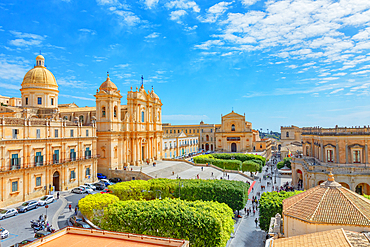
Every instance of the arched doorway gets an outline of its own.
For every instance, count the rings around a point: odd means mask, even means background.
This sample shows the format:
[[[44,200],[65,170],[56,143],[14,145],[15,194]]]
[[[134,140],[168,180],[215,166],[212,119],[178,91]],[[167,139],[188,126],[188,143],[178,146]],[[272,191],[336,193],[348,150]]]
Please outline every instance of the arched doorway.
[[[145,152],[145,148],[146,147],[142,146],[142,148],[141,152],[142,150],[141,154],[142,158],[141,156],[143,162],[145,159],[145,154],[144,156]]]
[[[209,149],[209,144],[207,142],[206,147],[206,151],[210,150]]]
[[[232,143],[231,146],[231,152],[237,152],[237,147],[236,143]]]
[[[213,151],[213,144],[211,144],[211,151]]]
[[[60,191],[59,184],[59,172],[57,171],[55,171],[53,175],[53,185],[55,189],[55,191]]]
[[[342,186],[348,189],[350,189],[349,185],[348,184],[343,182],[339,182]]]
[[[202,150],[204,150],[204,144],[202,144]]]
[[[299,188],[303,188],[303,175],[302,171],[298,169],[296,172],[297,172],[297,183]]]
[[[370,193],[370,186],[366,183],[361,183],[357,185],[356,188],[355,192],[362,195],[364,194],[369,195]]]

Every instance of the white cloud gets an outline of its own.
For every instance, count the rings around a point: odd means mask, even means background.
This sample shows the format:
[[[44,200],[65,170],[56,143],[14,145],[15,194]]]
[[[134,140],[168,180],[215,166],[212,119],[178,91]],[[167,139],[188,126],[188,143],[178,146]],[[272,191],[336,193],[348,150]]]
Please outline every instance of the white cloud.
[[[154,39],[158,37],[159,37],[159,33],[155,32],[154,32],[150,34],[145,37],[145,39]]]
[[[120,25],[121,24],[125,24],[129,26],[134,26],[141,22],[140,18],[135,15],[136,14],[130,11],[120,10],[114,10],[113,13],[119,16]]]
[[[332,80],[336,80],[340,78],[338,77],[328,77],[320,79],[322,80],[331,81]]]
[[[172,8],[179,9],[183,9],[183,10],[187,9],[191,9],[195,12],[200,12],[200,9],[196,2],[192,1],[182,0],[177,0],[173,1],[167,2],[165,6],[169,9],[174,9]]]
[[[287,67],[293,69],[297,68],[299,66],[295,65],[289,65],[285,67]]]
[[[94,30],[83,28],[84,29],[79,29],[79,31],[84,33],[88,33],[92,35],[96,35],[96,32]]]
[[[112,5],[117,4],[118,1],[116,0],[97,0],[97,3],[100,5]]]
[[[10,57],[3,54],[0,54],[0,79],[3,79],[7,81],[7,84],[12,87],[17,87],[18,84],[19,85],[18,90],[20,87],[20,83],[27,72],[30,69],[28,61],[21,57]],[[14,85],[12,85],[13,80],[16,85]]]
[[[335,90],[334,90],[328,94],[334,94],[344,90],[344,88],[340,88]]]
[[[11,35],[12,34],[17,38],[9,41],[10,44],[16,46],[20,47],[33,46],[37,46],[41,45],[42,41],[43,41],[45,36],[38,35],[36,34],[24,33],[16,31],[10,31]]]
[[[366,74],[370,72],[370,70],[364,70],[356,72],[350,73],[354,75]]]
[[[229,5],[233,3],[231,2],[220,2],[210,7],[207,11],[207,13],[205,17],[201,17],[197,18],[202,22],[209,23],[214,23],[219,17],[220,16],[225,13],[228,8]]]
[[[175,10],[177,11],[172,11],[170,14],[170,19],[179,22],[177,23],[181,23],[180,18],[188,13],[184,10]]]
[[[301,66],[305,66],[303,67],[307,66],[311,66],[317,63],[315,62],[308,62],[310,63],[306,63]]]
[[[242,0],[242,4],[246,6],[249,6],[254,4],[259,0]]]
[[[199,26],[195,25],[192,27],[186,26],[184,27],[185,31],[189,31],[189,32],[194,30],[198,28],[198,27]]]
[[[220,40],[209,40],[205,42],[200,45],[195,45],[195,48],[206,50],[210,49],[213,45],[222,45],[225,43]]]
[[[157,5],[159,0],[144,0],[144,2],[147,7],[147,8],[151,9]]]
[[[370,37],[370,27],[367,28],[362,31],[361,31],[352,37],[352,39],[357,40],[368,40]]]
[[[97,100],[95,98],[91,98],[76,96],[61,94],[59,94],[59,97],[64,98],[62,97],[67,98],[73,98],[83,100],[89,101],[93,101]]]
[[[338,73],[332,75],[334,76],[343,76],[347,74],[348,73],[342,72]]]

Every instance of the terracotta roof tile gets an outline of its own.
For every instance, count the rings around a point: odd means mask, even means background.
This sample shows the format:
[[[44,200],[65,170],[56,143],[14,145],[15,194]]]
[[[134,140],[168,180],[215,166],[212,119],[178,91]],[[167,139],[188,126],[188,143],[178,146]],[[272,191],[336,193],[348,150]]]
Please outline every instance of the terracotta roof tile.
[[[282,238],[273,240],[272,247],[350,247],[354,246],[359,247],[366,247],[370,246],[369,240],[365,236],[364,234],[355,232],[347,231],[342,230],[344,229],[336,229],[332,230],[302,235],[286,238]]]
[[[283,201],[283,215],[299,219],[310,223],[321,224],[319,223],[332,224],[347,225],[370,226],[370,201],[362,196],[355,193],[348,189],[343,187],[334,181],[329,181],[327,182],[315,187],[295,196],[288,198]]]

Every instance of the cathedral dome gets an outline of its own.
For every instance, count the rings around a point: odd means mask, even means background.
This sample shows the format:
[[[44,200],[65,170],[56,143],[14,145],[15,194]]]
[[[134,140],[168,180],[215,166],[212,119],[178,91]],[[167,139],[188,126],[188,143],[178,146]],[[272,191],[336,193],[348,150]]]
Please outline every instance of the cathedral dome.
[[[22,88],[50,88],[57,89],[58,87],[56,80],[54,76],[44,65],[44,58],[41,54],[36,57],[36,66],[32,69],[28,71],[24,77],[22,84]]]
[[[104,91],[110,90],[114,90],[116,91],[118,89],[116,85],[110,80],[109,74],[108,73],[106,81],[103,82],[99,88],[101,90],[106,90]]]

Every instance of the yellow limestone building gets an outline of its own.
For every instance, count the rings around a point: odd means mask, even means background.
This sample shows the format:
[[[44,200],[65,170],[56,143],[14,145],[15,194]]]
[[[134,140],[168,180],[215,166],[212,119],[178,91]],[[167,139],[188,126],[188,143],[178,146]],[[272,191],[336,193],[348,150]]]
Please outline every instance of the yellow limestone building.
[[[199,141],[198,144],[200,149],[206,151],[229,152],[261,152],[266,151],[266,157],[271,156],[271,140],[267,139],[260,140],[259,135],[259,131],[252,129],[252,123],[245,120],[245,115],[241,115],[233,111],[224,116],[221,116],[221,124],[206,124],[202,121],[200,124],[190,125],[178,125],[164,124],[163,129],[166,135],[179,134],[182,132],[186,135],[193,136],[197,136]]]
[[[110,80],[109,75],[96,92],[96,107],[78,107],[75,103],[58,105],[58,85],[54,75],[44,66],[45,58],[39,54],[36,59],[36,66],[28,72],[23,79],[21,91],[22,99],[13,104],[0,106],[0,207],[39,197],[54,191],[62,191],[71,189],[85,183],[96,181],[96,172],[102,172],[109,176],[111,170],[121,169],[131,165],[139,165],[145,162],[161,159],[163,134],[161,120],[161,101],[153,90],[145,92],[143,85],[135,91],[131,89],[127,94],[127,105],[121,105],[121,95],[115,84]]]
[[[44,57],[40,55],[36,57],[36,66],[28,72],[23,79],[21,91],[22,97],[22,106],[2,106],[0,112],[0,205],[4,206],[42,196],[54,190],[67,190],[82,184],[96,180],[97,164],[96,146],[97,140],[95,123],[82,123],[77,120],[67,121],[58,118],[58,86],[53,75],[44,65]],[[8,112],[12,113],[9,118]]]

